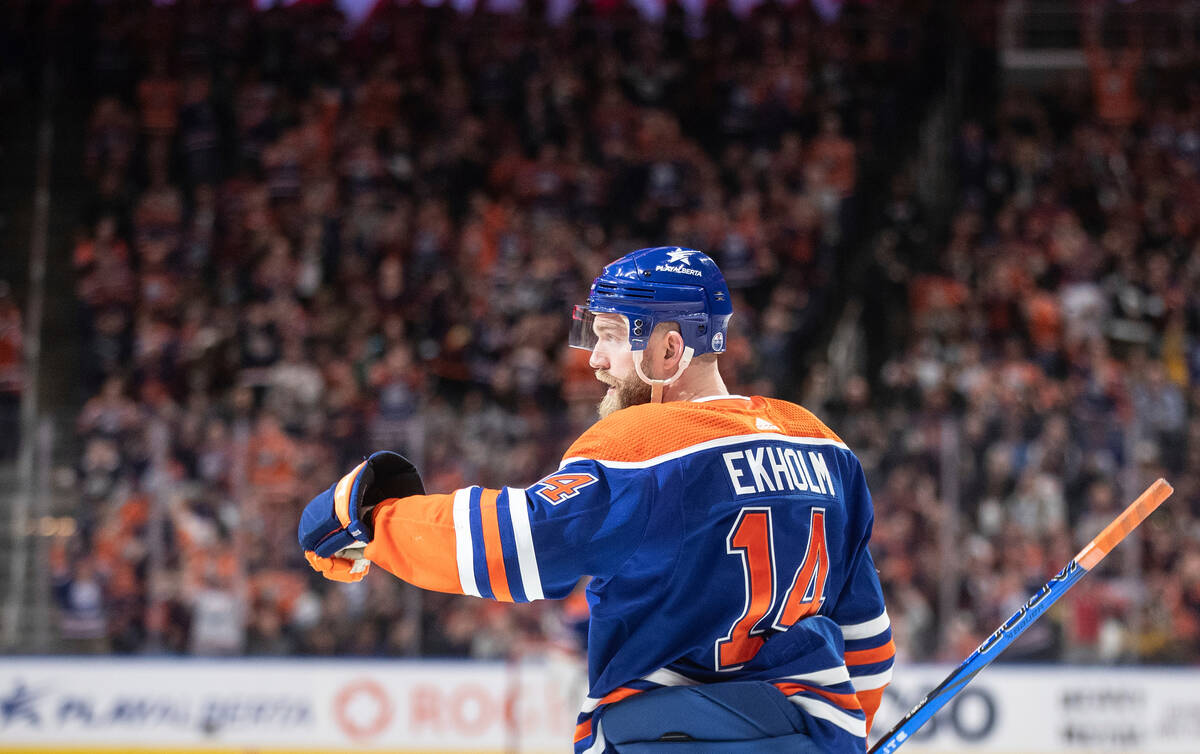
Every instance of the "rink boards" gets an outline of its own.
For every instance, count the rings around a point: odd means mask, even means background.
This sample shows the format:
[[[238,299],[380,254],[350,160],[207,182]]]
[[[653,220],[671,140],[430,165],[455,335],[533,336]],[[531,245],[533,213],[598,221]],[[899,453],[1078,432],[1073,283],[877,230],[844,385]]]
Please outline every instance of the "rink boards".
[[[364,660],[228,660],[48,658],[0,657],[0,752],[81,754],[150,751],[194,754],[388,751],[403,754],[466,754],[569,751],[576,708],[586,688],[581,666],[563,658],[510,663]],[[1200,668],[1096,668],[997,665],[988,669],[901,750],[912,753],[959,751],[1026,754],[1058,752],[1194,752],[1200,736]],[[951,669],[947,666],[900,666],[888,691],[874,728],[881,734]]]

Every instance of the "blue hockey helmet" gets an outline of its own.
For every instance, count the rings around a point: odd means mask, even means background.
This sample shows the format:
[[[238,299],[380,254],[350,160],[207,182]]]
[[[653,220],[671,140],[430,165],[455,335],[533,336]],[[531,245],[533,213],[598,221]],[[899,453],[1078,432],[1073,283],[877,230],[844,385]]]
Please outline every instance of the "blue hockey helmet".
[[[570,346],[591,350],[597,345],[592,323],[597,313],[623,314],[628,320],[631,350],[644,350],[656,325],[665,322],[677,322],[685,346],[698,355],[724,352],[727,327],[732,309],[728,287],[716,263],[702,251],[677,247],[653,247],[634,251],[610,263],[593,282],[586,305],[576,306],[573,313]]]

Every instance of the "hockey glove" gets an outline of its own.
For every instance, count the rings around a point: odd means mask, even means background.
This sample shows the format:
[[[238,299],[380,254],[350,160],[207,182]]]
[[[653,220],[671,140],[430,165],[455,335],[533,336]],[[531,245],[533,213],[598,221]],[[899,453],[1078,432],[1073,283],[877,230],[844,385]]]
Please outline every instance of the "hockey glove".
[[[330,580],[349,583],[361,580],[370,569],[370,561],[360,556],[356,559],[336,556],[327,558],[319,556],[314,551],[306,551],[305,556],[312,568],[322,574],[325,578]],[[355,552],[355,549],[348,548],[342,551],[343,555]]]
[[[368,543],[373,537],[370,514],[375,505],[385,499],[424,494],[424,488],[418,472],[411,462],[394,452],[382,451],[373,454],[329,489],[315,497],[304,509],[298,529],[298,539],[307,556],[312,553],[322,559],[330,558],[344,548],[360,543]],[[314,564],[317,570],[326,571]]]

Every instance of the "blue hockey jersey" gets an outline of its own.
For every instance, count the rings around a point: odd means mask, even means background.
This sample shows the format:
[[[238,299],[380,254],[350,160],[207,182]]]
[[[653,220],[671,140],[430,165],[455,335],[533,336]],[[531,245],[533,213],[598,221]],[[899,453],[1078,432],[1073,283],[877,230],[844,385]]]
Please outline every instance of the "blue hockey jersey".
[[[591,612],[588,642],[589,693],[576,728],[576,752],[602,752],[605,744],[591,723],[599,708],[652,688],[743,680],[770,681],[807,715],[811,736],[827,751],[864,751],[867,731],[891,672],[895,648],[875,568],[867,547],[874,515],[861,465],[843,443],[811,413],[792,403],[759,397],[721,396],[706,400],[639,405],[617,411],[585,432],[568,450],[559,469],[528,488],[466,488],[447,495],[417,496],[382,502],[375,511],[375,537],[365,553],[375,563],[417,586],[508,601],[566,597],[584,575],[593,577],[586,590]]]

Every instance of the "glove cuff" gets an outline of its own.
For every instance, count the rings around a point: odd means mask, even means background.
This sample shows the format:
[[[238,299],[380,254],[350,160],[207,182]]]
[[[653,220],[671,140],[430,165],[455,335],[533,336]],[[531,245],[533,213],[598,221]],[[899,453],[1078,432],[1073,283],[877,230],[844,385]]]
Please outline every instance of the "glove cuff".
[[[356,504],[358,519],[366,535],[365,542],[374,538],[373,514],[377,505],[384,500],[426,494],[418,471],[408,459],[393,451],[379,451],[370,456],[355,483],[352,497]]]

